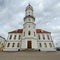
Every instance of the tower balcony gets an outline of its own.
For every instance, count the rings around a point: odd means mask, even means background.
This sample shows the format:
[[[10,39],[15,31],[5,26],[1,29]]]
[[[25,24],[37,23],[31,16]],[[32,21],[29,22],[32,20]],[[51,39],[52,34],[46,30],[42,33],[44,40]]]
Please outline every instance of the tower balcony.
[[[27,18],[33,18],[35,20],[34,16],[28,15],[29,16],[25,16],[24,19],[25,20]]]

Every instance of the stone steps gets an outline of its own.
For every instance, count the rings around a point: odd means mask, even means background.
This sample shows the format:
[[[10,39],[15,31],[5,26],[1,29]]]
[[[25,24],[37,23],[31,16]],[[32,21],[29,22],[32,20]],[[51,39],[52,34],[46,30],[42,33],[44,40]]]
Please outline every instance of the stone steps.
[[[35,52],[36,51],[37,52],[39,50],[30,49],[26,49],[21,51],[28,52]]]

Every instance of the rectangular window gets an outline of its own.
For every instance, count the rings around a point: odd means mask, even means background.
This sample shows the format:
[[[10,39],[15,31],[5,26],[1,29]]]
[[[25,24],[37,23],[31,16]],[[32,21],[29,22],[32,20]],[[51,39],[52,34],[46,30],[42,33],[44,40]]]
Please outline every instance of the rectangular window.
[[[45,37],[43,33],[43,40],[45,40]]]
[[[11,34],[9,39],[12,39],[12,35]]]
[[[42,47],[42,44],[40,42],[39,46]]]
[[[30,24],[29,27],[30,29]]]
[[[12,46],[13,48],[15,45],[15,43],[13,43]]]
[[[40,39],[40,35],[38,35],[38,39]]]
[[[19,34],[19,39],[20,41],[20,37],[21,37]]]
[[[24,35],[25,37],[25,33],[24,31]]]
[[[31,32],[29,30],[28,33],[29,37],[31,34]]]
[[[16,39],[16,35],[15,34],[14,39]]]
[[[47,44],[45,43],[44,42],[44,46],[47,47]]]
[[[34,31],[34,35],[35,37],[35,33]]]
[[[10,45],[10,43],[8,43],[7,46],[8,48]]]
[[[49,46],[52,47],[52,44],[50,43],[49,42]]]
[[[50,39],[49,36],[50,35],[47,35],[48,41]]]
[[[18,42],[17,46],[18,48],[20,44]]]

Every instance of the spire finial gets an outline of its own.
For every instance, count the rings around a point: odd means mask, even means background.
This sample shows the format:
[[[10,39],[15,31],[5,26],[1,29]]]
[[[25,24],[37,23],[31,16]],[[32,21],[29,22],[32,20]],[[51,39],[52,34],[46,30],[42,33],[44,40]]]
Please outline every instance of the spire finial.
[[[30,1],[28,0],[28,5],[30,5]]]
[[[30,3],[27,4],[30,5]]]

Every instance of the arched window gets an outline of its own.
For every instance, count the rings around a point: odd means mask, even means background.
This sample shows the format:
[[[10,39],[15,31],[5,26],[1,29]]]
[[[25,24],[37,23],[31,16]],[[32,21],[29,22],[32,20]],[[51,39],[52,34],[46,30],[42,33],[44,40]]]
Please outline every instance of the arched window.
[[[42,44],[40,43],[39,42],[39,46],[42,47]]]
[[[20,44],[18,42],[17,46],[18,48]]]
[[[29,27],[30,29],[30,24]]]
[[[12,39],[12,35],[11,34],[9,39]]]
[[[34,35],[35,37],[35,33],[34,31]]]
[[[30,19],[29,20],[30,22]]]
[[[10,43],[8,43],[7,47],[11,46],[10,45]]]
[[[52,47],[52,44],[50,43],[49,42],[49,46]]]
[[[25,37],[25,33],[24,31],[24,35]]]
[[[19,40],[21,36],[19,34]]]
[[[49,36],[50,35],[47,35],[48,41],[50,39]]]
[[[31,35],[31,33],[32,32],[28,31],[28,35]]]
[[[14,39],[16,39],[16,35],[15,34]]]
[[[30,12],[28,12],[29,14],[30,16]]]
[[[15,43],[14,44],[13,42],[12,47],[14,47]]]
[[[40,35],[38,35],[39,40],[40,39]]]
[[[47,44],[45,43],[44,42],[44,46],[47,47]]]
[[[43,33],[43,38],[45,41],[45,37]]]

